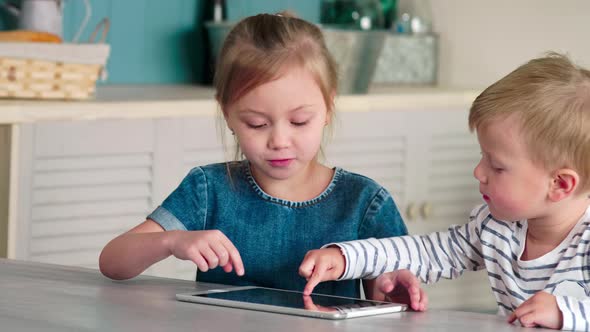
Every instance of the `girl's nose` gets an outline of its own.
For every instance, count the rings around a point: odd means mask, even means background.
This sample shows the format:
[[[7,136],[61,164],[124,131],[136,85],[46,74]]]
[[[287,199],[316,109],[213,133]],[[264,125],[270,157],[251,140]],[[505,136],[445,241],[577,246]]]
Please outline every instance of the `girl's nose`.
[[[481,183],[485,183],[487,182],[487,178],[483,169],[482,162],[480,161],[476,166],[473,174],[476,179]]]
[[[288,130],[284,129],[285,128],[276,127],[271,131],[271,135],[268,142],[268,147],[271,149],[281,149],[285,148],[289,146],[289,135]]]

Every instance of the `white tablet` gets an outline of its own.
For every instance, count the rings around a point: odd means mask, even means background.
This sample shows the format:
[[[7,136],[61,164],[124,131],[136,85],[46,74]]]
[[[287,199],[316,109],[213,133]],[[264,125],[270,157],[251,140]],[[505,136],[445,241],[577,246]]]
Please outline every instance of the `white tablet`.
[[[251,286],[226,289],[216,289],[205,291],[180,294],[176,294],[176,298],[181,301],[192,302],[262,311],[305,316],[328,319],[342,319],[398,312],[406,310],[407,306],[404,304],[374,301],[343,297],[313,294],[307,297],[301,292]]]

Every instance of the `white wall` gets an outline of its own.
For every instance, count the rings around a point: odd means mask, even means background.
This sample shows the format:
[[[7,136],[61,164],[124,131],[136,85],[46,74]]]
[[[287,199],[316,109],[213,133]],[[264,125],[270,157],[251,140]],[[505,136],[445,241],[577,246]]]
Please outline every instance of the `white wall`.
[[[440,35],[439,62],[439,81],[441,85],[471,88],[485,87],[530,59],[541,55],[549,50],[568,53],[581,66],[590,67],[590,1],[586,0],[456,0],[431,0],[434,30]]]

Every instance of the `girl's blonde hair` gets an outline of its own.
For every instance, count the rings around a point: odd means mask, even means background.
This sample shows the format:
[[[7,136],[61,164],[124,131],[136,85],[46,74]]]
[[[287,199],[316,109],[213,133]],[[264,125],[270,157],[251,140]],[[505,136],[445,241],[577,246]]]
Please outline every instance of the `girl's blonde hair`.
[[[236,25],[228,34],[219,55],[219,60],[216,67],[214,82],[216,90],[216,98],[223,110],[253,89],[263,84],[279,78],[287,66],[296,65],[301,66],[309,71],[314,77],[323,95],[327,110],[331,113],[334,107],[333,97],[337,87],[337,66],[327,48],[321,31],[318,27],[287,12],[277,14],[261,14],[245,18]]]
[[[551,52],[547,56],[531,60],[518,68],[486,89],[475,99],[470,110],[469,126],[472,131],[498,118],[514,115],[519,123],[530,157],[548,170],[554,170],[560,168],[571,168],[580,174],[579,192],[590,191],[590,71],[574,65],[567,56]]]

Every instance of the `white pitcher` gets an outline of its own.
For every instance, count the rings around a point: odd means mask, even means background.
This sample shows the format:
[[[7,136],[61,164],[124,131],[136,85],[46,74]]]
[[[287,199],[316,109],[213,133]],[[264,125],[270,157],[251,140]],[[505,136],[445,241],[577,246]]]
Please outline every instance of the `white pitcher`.
[[[49,32],[59,36],[63,38],[63,10],[64,0],[21,0],[20,9],[13,4],[4,2],[0,4],[7,11],[18,19],[18,29]],[[91,14],[91,8],[88,0],[84,0],[86,10],[86,14],[77,33],[73,40],[76,43],[82,31],[85,27]]]

